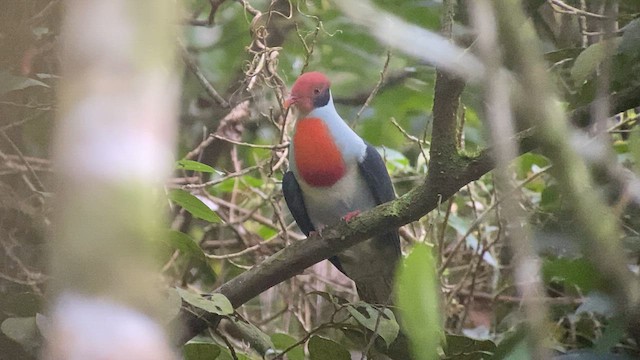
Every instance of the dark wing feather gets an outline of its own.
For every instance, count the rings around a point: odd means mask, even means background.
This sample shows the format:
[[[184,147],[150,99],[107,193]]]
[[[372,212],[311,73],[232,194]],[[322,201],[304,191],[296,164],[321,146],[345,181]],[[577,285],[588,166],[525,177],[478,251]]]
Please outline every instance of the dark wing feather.
[[[307,213],[300,187],[294,175],[291,171],[284,174],[282,186],[285,200],[288,207],[294,219],[303,233],[308,236],[310,232],[315,230]]]
[[[392,183],[384,162],[378,151],[374,147],[367,143],[366,153],[362,162],[359,163],[359,169],[375,199],[377,205],[393,200],[396,198]]]
[[[392,182],[385,165],[384,161],[378,152],[374,147],[367,143],[367,147],[365,155],[363,159],[359,164],[359,169],[375,200],[378,205],[395,199],[396,198]],[[386,242],[392,242],[399,257],[401,253],[399,237],[397,230],[394,230],[382,236],[376,237]]]
[[[316,231],[308,215],[300,187],[294,175],[291,171],[288,171],[283,178],[282,188],[286,203],[293,217],[301,231],[308,237],[311,231]],[[328,259],[337,269],[344,273],[345,273],[336,255]]]

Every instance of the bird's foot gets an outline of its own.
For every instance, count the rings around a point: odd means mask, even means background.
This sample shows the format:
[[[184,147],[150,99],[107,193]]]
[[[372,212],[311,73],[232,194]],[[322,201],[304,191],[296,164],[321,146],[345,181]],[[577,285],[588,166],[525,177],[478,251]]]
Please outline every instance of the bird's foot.
[[[323,237],[322,232],[323,228],[324,230],[324,225],[317,230],[313,230],[309,232],[309,237],[316,235],[316,234],[321,238]]]
[[[356,210],[348,213],[344,216],[343,217],[344,221],[348,223],[361,213],[361,211],[360,210]]]

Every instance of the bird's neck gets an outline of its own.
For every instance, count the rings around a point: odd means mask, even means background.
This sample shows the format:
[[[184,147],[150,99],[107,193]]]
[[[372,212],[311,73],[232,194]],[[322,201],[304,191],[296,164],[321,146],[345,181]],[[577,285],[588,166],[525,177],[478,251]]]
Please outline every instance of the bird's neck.
[[[347,124],[336,111],[331,93],[328,103],[324,106],[313,109],[309,114],[298,120],[298,124],[302,123],[304,119],[315,118],[321,119],[326,125],[333,141],[342,153],[343,157],[346,162],[353,162],[361,159],[366,151],[366,146],[364,142]]]

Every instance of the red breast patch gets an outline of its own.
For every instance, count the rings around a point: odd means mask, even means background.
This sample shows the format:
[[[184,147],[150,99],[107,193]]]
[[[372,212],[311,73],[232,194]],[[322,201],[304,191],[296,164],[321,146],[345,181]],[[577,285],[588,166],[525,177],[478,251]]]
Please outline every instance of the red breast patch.
[[[329,131],[326,125],[321,119],[315,118],[307,118],[299,120],[293,140],[295,153],[294,154],[296,165],[299,173],[307,184],[316,187],[325,187],[333,185],[344,175],[346,168],[342,156]]]

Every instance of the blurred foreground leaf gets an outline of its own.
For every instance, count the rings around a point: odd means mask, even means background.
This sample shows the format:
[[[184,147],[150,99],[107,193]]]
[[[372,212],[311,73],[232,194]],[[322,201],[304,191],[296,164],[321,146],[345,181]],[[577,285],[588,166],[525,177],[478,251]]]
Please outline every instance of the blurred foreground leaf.
[[[409,338],[416,359],[421,360],[439,359],[438,350],[443,336],[442,323],[442,311],[440,305],[440,289],[437,279],[435,262],[432,256],[430,248],[423,244],[419,244],[414,247],[401,266],[396,281],[397,302],[400,309],[403,328]]]

